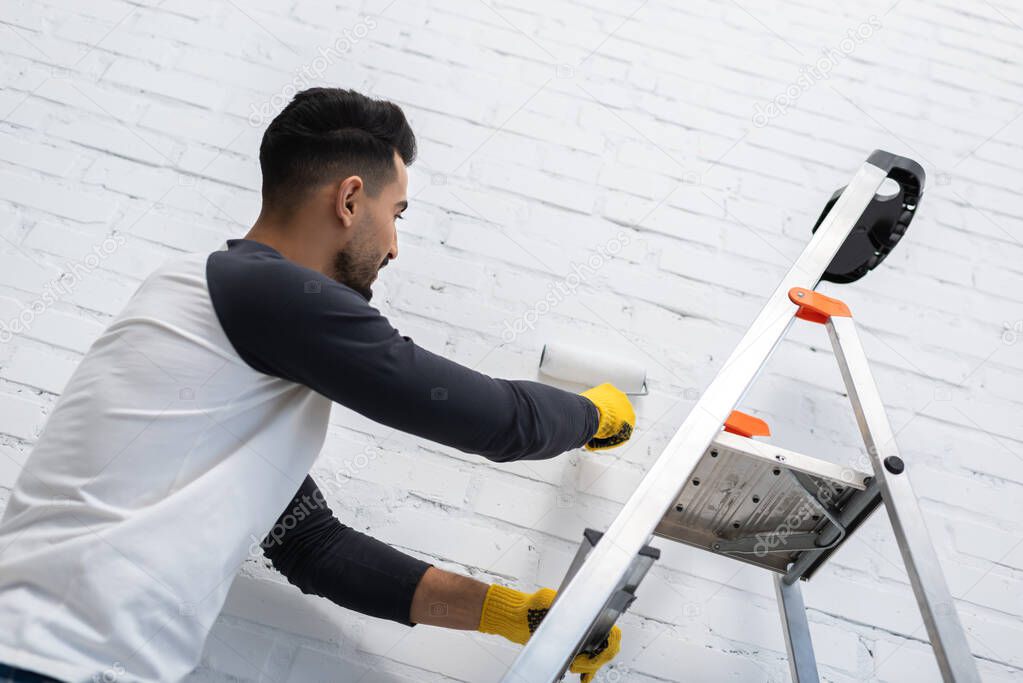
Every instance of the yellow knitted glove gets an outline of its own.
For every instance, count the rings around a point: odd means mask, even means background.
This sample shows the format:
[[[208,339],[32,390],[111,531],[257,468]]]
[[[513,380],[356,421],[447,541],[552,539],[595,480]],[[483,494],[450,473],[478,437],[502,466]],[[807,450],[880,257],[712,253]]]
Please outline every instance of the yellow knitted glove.
[[[627,396],[609,382],[580,393],[596,405],[600,414],[600,420],[598,430],[591,440],[585,445],[586,449],[592,451],[609,449],[619,446],[631,437],[636,421],[635,412]]]
[[[556,591],[543,587],[531,595],[493,583],[489,588],[484,601],[479,628],[480,632],[500,635],[518,644],[525,644],[547,613],[556,595]],[[570,672],[581,674],[581,683],[588,683],[602,666],[613,659],[620,651],[621,635],[620,627],[614,626],[602,649],[594,655],[578,654],[570,665]]]
[[[611,630],[601,650],[594,655],[582,654],[576,656],[570,666],[570,672],[581,674],[581,683],[588,683],[592,681],[598,670],[613,659],[620,651],[622,632],[616,624]]]

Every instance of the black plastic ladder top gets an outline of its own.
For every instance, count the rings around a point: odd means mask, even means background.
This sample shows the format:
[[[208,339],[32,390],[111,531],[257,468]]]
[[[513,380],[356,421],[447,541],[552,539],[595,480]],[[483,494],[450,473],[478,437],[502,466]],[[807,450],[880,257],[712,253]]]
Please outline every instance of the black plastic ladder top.
[[[850,283],[859,279],[882,262],[898,243],[906,232],[921,200],[925,181],[925,172],[919,164],[911,159],[880,150],[876,150],[868,157],[867,162],[885,171],[888,177],[897,183],[899,189],[892,195],[876,195],[867,207],[821,278],[836,283]],[[813,228],[815,232],[843,192],[844,187],[836,191],[829,200]]]

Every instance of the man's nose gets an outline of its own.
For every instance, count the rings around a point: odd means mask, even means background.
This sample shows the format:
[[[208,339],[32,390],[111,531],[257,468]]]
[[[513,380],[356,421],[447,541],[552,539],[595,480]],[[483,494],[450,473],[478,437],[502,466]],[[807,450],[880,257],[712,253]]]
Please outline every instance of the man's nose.
[[[398,254],[397,236],[396,231],[392,241],[391,247],[388,252],[388,256],[390,260],[396,259]]]

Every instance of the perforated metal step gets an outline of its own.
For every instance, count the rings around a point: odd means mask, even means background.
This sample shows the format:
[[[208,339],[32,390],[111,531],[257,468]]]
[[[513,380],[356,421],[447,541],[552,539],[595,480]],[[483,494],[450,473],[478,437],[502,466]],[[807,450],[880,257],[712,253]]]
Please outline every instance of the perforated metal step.
[[[869,474],[749,438],[722,432],[705,452],[674,505],[666,511],[654,534],[781,573],[804,551],[834,550],[846,537],[846,524],[841,521],[841,514],[858,495],[866,495],[872,478]]]

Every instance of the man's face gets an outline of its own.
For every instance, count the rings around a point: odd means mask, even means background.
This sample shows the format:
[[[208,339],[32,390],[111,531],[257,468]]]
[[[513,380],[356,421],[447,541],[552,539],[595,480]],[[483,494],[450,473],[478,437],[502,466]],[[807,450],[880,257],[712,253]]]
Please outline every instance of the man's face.
[[[379,272],[390,260],[397,257],[397,241],[396,222],[407,206],[407,190],[408,178],[405,165],[396,152],[394,156],[396,169],[395,178],[381,188],[374,198],[362,191],[354,213],[355,221],[352,238],[335,257],[333,278],[359,292],[368,302],[372,296],[371,287]]]

